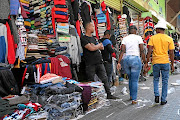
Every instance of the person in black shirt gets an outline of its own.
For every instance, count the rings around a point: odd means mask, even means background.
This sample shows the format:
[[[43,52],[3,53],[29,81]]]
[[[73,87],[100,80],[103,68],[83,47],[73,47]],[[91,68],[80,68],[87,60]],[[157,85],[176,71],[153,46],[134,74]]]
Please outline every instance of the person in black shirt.
[[[104,63],[104,64],[108,78],[108,81],[109,83],[112,82],[112,72],[113,68],[112,63],[112,56],[111,54],[115,52],[113,48],[112,47],[112,42],[110,40],[111,34],[109,30],[106,30],[104,33],[104,37],[101,39],[100,40],[103,44],[104,48],[105,49],[101,51]]]
[[[86,74],[89,81],[94,81],[94,79],[95,73],[101,79],[104,84],[104,87],[107,94],[107,99],[116,99],[118,98],[112,95],[111,96],[110,87],[108,81],[108,80],[102,58],[101,51],[99,51],[104,49],[103,43],[98,43],[98,42],[92,35],[92,34],[94,31],[94,25],[91,23],[86,23],[85,28],[86,30],[86,34],[85,35],[81,37],[81,44],[83,48],[83,56],[85,60],[86,70]]]

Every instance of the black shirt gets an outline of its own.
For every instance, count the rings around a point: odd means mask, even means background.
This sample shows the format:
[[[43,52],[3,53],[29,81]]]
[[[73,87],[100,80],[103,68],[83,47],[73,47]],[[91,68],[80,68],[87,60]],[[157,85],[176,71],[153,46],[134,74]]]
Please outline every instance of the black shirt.
[[[112,44],[110,40],[106,38],[103,38],[99,40],[102,42],[104,46],[104,50],[101,51],[103,59],[103,61],[108,61],[106,62],[112,63],[112,55],[111,54],[115,52],[112,48]],[[106,40],[106,41],[105,42],[105,40]]]
[[[96,39],[93,37],[89,37],[85,35],[81,37],[81,45],[83,49],[83,58],[84,56],[86,66],[89,65],[93,65],[102,63],[102,56],[100,52],[100,50],[92,51],[90,51],[84,47],[89,43],[92,43],[96,45],[97,43]]]

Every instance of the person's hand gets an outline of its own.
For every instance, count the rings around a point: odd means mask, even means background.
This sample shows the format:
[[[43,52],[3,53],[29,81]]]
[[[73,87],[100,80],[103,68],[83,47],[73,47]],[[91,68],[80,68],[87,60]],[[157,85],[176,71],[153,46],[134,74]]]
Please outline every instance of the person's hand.
[[[175,69],[173,64],[172,66],[171,64],[171,73],[174,72],[174,68]]]
[[[147,70],[149,66],[148,67],[148,63],[145,63],[144,68],[144,70]]]
[[[117,69],[120,70],[121,68],[121,64],[119,62],[117,65]]]
[[[102,43],[99,43],[100,47],[99,48],[100,50],[104,50],[104,47]]]

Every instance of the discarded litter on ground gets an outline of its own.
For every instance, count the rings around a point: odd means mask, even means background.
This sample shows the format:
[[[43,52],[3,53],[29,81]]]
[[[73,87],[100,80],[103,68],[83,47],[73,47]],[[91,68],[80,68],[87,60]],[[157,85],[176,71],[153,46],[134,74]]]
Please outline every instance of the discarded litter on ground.
[[[172,88],[168,89],[168,94],[171,94],[175,92],[175,88],[171,87]]]
[[[112,115],[114,114],[114,112],[105,117],[108,118]]]
[[[140,89],[145,90],[150,89],[150,87],[140,87]]]
[[[127,92],[127,88],[125,86],[121,91],[121,92],[123,95],[127,95],[128,93]]]

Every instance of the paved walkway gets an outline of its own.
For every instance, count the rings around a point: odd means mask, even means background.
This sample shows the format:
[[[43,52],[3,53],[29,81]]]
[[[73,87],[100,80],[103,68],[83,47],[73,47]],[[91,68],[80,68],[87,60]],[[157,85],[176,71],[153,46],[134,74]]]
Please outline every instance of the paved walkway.
[[[153,85],[153,77],[149,77],[148,81],[139,82],[138,99],[138,104],[134,105],[132,105],[130,100],[129,99],[129,94],[124,96],[121,92],[121,91],[123,87],[127,87],[128,88],[127,84],[120,85],[117,89],[115,95],[119,97],[123,100],[115,100],[117,101],[111,100],[110,103],[111,105],[97,110],[84,116],[81,120],[180,120],[180,86],[172,86],[171,83],[175,83],[178,78],[180,81],[180,75],[171,75],[169,81],[169,89],[171,89],[173,93],[168,94],[168,98],[167,99],[168,103],[165,105],[160,105],[154,104]],[[160,92],[161,90],[161,84],[160,86]]]

